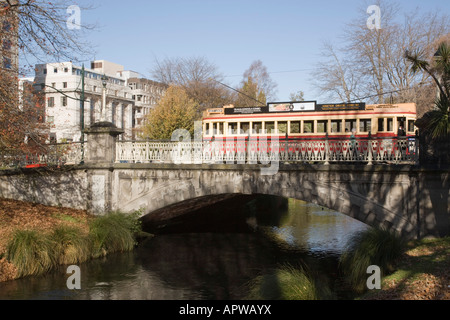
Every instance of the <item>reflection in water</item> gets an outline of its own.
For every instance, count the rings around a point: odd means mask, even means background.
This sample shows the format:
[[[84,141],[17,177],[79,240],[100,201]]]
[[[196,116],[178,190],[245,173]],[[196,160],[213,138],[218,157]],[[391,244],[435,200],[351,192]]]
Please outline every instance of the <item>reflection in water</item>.
[[[71,291],[66,288],[67,273],[63,267],[43,276],[23,279],[0,284],[0,299],[44,299],[137,300],[214,300],[243,299],[247,294],[247,284],[258,275],[262,275],[282,264],[306,265],[328,280],[333,287],[337,279],[336,260],[348,236],[366,226],[335,212],[299,201],[268,197],[239,197],[211,208],[206,207],[155,229],[158,233],[155,237],[144,242],[132,253],[116,254],[80,265],[82,290]]]

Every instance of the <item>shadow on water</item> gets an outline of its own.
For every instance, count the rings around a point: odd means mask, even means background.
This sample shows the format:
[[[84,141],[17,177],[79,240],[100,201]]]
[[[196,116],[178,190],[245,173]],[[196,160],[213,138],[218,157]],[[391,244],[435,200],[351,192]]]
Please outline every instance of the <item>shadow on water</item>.
[[[329,210],[297,201],[268,196],[246,196],[240,195],[209,207],[202,208],[158,225],[144,226],[144,230],[154,232],[156,236],[141,243],[134,252],[112,255],[80,265],[82,290],[67,290],[66,281],[68,277],[65,266],[43,276],[18,280],[0,284],[0,299],[34,299],[147,300],[218,300],[245,299],[248,294],[248,284],[256,277],[270,273],[277,268],[286,265],[313,270],[315,277],[328,284],[337,294],[338,298],[347,298],[346,293],[339,290],[341,286],[337,269],[337,260],[347,236],[361,228],[355,221]]]

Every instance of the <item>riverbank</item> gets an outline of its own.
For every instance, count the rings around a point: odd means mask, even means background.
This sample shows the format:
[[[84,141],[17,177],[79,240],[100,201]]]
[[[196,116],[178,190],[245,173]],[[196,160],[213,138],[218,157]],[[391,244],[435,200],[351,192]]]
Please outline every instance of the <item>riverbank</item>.
[[[360,299],[401,300],[449,300],[450,252],[450,238],[441,239],[416,241],[410,243],[407,251],[397,265],[397,271],[384,279],[382,290],[363,295]],[[61,208],[48,207],[15,201],[0,199],[0,281],[14,280],[18,272],[12,264],[6,261],[2,256],[5,252],[7,245],[16,229],[28,229],[50,231],[62,225],[75,226],[88,232],[89,224],[94,218],[83,211]]]

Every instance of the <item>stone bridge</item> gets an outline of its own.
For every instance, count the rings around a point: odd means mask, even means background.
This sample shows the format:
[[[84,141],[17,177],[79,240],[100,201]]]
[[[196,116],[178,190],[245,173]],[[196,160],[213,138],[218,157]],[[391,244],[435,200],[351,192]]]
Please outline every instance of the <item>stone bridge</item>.
[[[273,195],[307,201],[335,210],[372,226],[384,227],[398,232],[410,238],[419,238],[427,236],[445,236],[449,234],[449,170],[431,169],[413,165],[379,165],[280,163],[277,172],[271,175],[263,174],[263,165],[253,164],[180,164],[148,163],[115,163],[115,136],[119,133],[110,128],[91,128],[87,150],[88,156],[84,164],[56,168],[50,167],[3,171],[0,175],[0,197],[38,203],[86,210],[94,214],[103,214],[110,211],[132,212],[140,209],[147,219],[157,218],[162,220],[172,218],[161,209],[169,206],[204,197],[210,199],[236,194],[252,195],[257,194]],[[151,216],[158,211],[158,217]]]

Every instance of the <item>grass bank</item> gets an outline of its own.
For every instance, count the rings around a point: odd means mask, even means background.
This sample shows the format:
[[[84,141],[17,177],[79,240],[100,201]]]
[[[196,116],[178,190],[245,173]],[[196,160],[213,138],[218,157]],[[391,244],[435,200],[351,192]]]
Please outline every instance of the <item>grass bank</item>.
[[[28,276],[37,275],[47,272],[58,265],[66,265],[77,264],[115,252],[123,252],[132,250],[137,243],[136,238],[143,235],[138,217],[138,212],[132,215],[127,215],[120,213],[111,213],[105,216],[99,217],[90,216],[84,211],[38,205],[15,201],[0,199],[0,281],[6,281]]]

